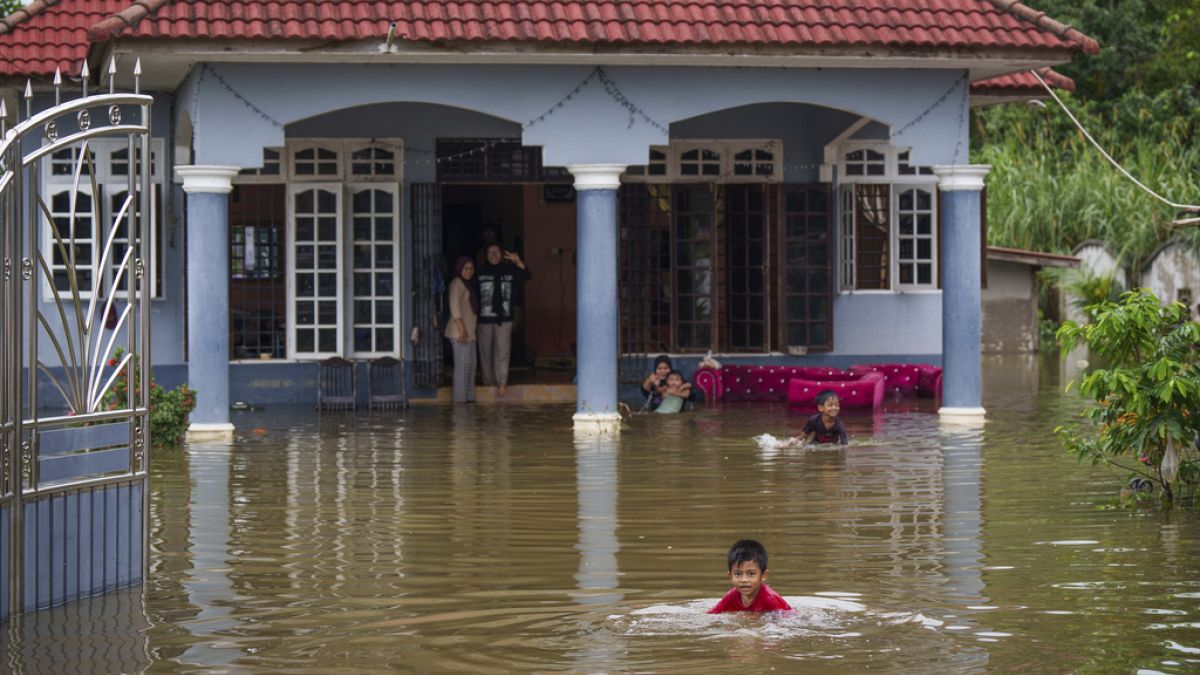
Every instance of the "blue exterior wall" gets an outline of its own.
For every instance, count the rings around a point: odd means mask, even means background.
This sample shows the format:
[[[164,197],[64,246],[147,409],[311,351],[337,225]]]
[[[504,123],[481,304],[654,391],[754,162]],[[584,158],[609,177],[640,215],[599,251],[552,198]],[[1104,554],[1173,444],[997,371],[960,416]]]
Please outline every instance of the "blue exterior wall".
[[[949,104],[928,108],[962,76],[961,71],[937,70],[685,68],[618,67],[606,69],[623,93],[663,128],[655,127],[635,116],[631,126],[627,112],[596,83],[582,89],[573,99],[536,122],[590,74],[593,68],[582,66],[515,66],[251,64],[221,64],[214,68],[229,87],[248,96],[267,117],[250,108],[213,77],[200,73],[186,80],[180,92],[180,110],[188,110],[194,130],[195,163],[253,167],[261,164],[261,147],[281,145],[285,133],[284,126],[334,110],[399,100],[439,104],[480,111],[527,126],[524,143],[544,146],[546,164],[643,163],[648,146],[667,142],[667,125],[711,112],[758,103],[807,103],[861,114],[893,126],[905,125],[928,112],[894,139],[897,145],[914,147],[914,161],[920,164],[950,163],[967,132],[955,94]],[[946,132],[961,127],[961,135]]]

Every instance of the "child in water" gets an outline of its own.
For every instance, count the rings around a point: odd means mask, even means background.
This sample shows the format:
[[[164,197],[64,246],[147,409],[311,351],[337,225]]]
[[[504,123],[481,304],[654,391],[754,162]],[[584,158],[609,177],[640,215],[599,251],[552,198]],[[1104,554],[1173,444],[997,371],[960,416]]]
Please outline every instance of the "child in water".
[[[804,443],[813,442],[820,444],[836,444],[846,445],[848,441],[847,435],[843,422],[839,419],[840,409],[840,400],[834,391],[827,389],[817,393],[816,401],[818,413],[809,418],[802,432],[805,436]]]
[[[679,413],[691,395],[691,384],[686,381],[681,371],[677,370],[671,370],[665,380],[665,385],[661,390],[662,400],[659,406],[655,409],[656,413],[662,414]]]
[[[729,550],[727,555],[728,575],[734,586],[708,613],[715,614],[738,611],[765,612],[782,610],[791,611],[790,605],[778,594],[765,583],[768,575],[768,558],[766,549],[762,544],[754,540],[739,540]]]

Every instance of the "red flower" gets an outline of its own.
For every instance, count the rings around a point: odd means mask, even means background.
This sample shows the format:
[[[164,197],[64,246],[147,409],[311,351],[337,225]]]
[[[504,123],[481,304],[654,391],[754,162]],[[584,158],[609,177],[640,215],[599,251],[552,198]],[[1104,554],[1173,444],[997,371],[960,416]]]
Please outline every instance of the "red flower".
[[[110,358],[107,362],[107,366],[111,367],[116,365],[117,363],[117,359],[115,358]]]

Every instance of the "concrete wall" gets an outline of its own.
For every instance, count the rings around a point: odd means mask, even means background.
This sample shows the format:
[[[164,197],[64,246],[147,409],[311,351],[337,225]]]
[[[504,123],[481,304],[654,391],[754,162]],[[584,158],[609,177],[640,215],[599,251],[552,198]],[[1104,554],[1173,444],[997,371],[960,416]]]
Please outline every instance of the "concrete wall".
[[[1181,242],[1172,242],[1162,247],[1152,258],[1140,277],[1139,284],[1153,292],[1164,304],[1181,300],[1187,304],[1193,318],[1200,316],[1200,257],[1185,244]]]
[[[1034,279],[1035,268],[1024,264],[1007,261],[989,260],[987,264],[988,287],[982,290],[983,316],[982,349],[985,354],[1031,353],[1037,351],[1038,343],[1036,290]]]

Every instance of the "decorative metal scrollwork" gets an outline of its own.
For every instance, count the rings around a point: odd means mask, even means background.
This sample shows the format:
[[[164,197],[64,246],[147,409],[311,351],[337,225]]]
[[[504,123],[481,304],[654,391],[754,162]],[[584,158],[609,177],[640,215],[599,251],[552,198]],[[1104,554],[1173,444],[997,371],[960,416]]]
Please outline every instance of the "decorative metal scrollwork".
[[[115,126],[121,124],[122,116],[120,106],[116,105],[111,105],[108,110],[108,118],[111,124]]]
[[[22,277],[25,281],[29,281],[32,277],[33,271],[33,262],[31,258],[25,257],[22,261]]]
[[[51,120],[44,125],[44,132],[47,139],[52,142],[58,140],[58,132],[56,122]]]
[[[134,437],[133,470],[141,470],[143,466],[144,450],[144,431],[143,422],[140,421],[135,424]]]
[[[87,131],[91,126],[90,113],[88,109],[83,109],[78,112],[77,117],[78,126],[81,131]]]
[[[10,257],[5,257],[3,263],[3,277],[5,281],[11,280],[12,276],[12,261]]]
[[[31,441],[22,441],[22,481],[27,484],[31,480],[32,474],[33,452]]]
[[[144,274],[144,263],[142,258],[135,258],[134,270],[135,276],[139,280],[143,278]]]

